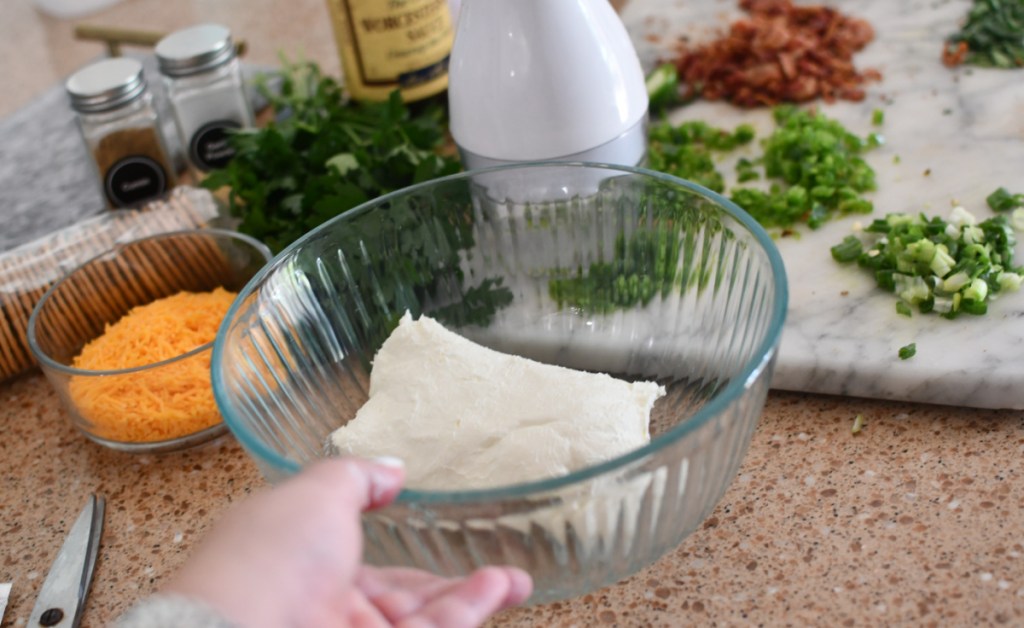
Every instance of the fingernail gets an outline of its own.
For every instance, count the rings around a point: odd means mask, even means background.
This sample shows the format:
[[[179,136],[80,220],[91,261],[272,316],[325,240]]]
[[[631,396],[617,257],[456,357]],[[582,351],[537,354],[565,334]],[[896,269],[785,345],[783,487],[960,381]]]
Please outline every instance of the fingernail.
[[[399,458],[390,456],[383,456],[370,459],[372,463],[392,468],[401,469],[405,467],[403,460]]]
[[[371,484],[370,488],[371,508],[380,507],[392,501],[401,489],[401,478],[404,474],[404,464],[401,459],[389,456],[385,456],[369,459],[370,463],[379,467],[377,470],[370,470]],[[382,468],[391,470],[387,472]]]

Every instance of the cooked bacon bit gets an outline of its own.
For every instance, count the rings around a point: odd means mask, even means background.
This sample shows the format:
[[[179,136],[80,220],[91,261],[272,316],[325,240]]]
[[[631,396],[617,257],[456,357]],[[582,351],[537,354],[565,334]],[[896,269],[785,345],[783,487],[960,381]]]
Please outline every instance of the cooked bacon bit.
[[[969,51],[968,45],[964,40],[956,43],[948,43],[943,46],[942,63],[948,67],[954,67],[963,63]]]
[[[680,41],[680,55],[676,62],[685,97],[701,96],[711,100],[725,99],[744,107],[776,104],[780,102],[804,102],[820,97],[829,102],[839,99],[858,101],[866,96],[861,86],[868,81],[882,79],[877,70],[857,71],[852,62],[852,55],[866,46],[875,35],[869,22],[843,15],[831,8],[823,6],[794,6],[790,0],[741,0],[740,7],[751,15],[732,24],[727,35],[706,45],[692,48]]]

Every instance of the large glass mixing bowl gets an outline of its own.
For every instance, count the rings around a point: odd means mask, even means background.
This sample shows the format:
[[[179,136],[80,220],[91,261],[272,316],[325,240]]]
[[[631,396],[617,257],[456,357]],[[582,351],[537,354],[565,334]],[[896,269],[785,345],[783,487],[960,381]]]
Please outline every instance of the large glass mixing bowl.
[[[273,482],[330,453],[329,434],[352,418],[366,399],[373,355],[404,313],[431,315],[462,335],[493,348],[553,364],[662,383],[668,391],[653,409],[650,445],[558,478],[472,491],[424,491],[410,485],[390,507],[364,515],[366,559],[374,564],[415,566],[446,575],[463,574],[484,564],[514,564],[535,577],[534,603],[569,597],[621,580],[674,548],[706,518],[735,476],[763,407],[788,304],[784,264],[770,238],[748,215],[723,197],[684,180],[638,168],[542,162],[471,172],[418,184],[367,203],[318,227],[282,252],[243,289],[224,322],[214,346],[212,376],[216,399],[228,426]]]

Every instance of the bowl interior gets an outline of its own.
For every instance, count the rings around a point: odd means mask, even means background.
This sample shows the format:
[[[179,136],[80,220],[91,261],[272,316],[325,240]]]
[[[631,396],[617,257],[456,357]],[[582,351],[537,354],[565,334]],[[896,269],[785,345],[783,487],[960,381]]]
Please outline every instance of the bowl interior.
[[[227,423],[273,480],[326,453],[329,433],[352,418],[366,399],[372,356],[405,312],[431,315],[465,336],[496,349],[564,366],[662,382],[670,393],[655,408],[652,433],[680,438],[737,396],[774,353],[785,311],[786,289],[781,261],[770,239],[745,213],[711,192],[677,179],[636,169],[547,164],[491,170],[436,180],[376,200],[316,229],[279,256],[247,286],[226,317],[214,348],[213,375],[215,395]],[[555,481],[484,492],[489,496],[520,495],[597,475],[663,446],[656,437],[650,448]],[[432,495],[411,488],[402,495],[408,499],[477,500],[481,493]]]

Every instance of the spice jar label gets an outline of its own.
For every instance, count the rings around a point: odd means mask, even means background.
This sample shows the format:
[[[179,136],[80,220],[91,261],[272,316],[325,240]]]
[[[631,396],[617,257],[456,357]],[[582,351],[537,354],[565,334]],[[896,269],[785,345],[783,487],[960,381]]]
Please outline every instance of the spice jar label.
[[[230,120],[218,120],[203,125],[194,133],[190,141],[189,154],[191,161],[199,168],[204,171],[222,168],[229,162],[236,152],[230,143],[230,130],[242,128],[240,123]]]
[[[107,172],[105,178],[105,191],[109,201],[116,207],[128,207],[162,194],[167,190],[167,177],[163,168],[154,160],[148,157],[135,155],[123,158],[115,163]]]

